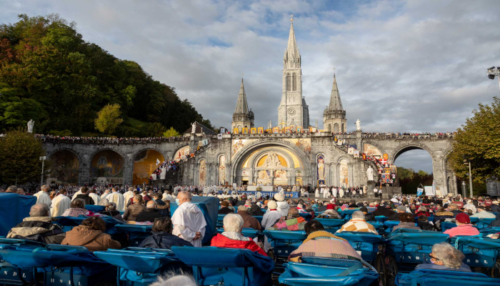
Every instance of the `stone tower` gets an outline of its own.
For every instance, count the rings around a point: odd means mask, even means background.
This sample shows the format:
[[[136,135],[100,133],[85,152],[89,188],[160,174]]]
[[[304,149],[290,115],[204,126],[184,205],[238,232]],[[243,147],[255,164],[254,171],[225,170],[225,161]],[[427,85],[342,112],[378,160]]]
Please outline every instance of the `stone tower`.
[[[335,74],[334,73],[333,84],[331,94],[330,102],[328,107],[324,111],[323,118],[324,130],[329,132],[340,133],[346,133],[346,112],[343,108],[340,97]]]
[[[245,92],[243,79],[242,78],[240,89],[236,106],[235,111],[233,115],[233,120],[231,126],[231,130],[234,130],[234,128],[238,128],[240,133],[242,130],[242,128],[250,128],[254,126],[254,116],[253,111],[249,110],[246,96]]]
[[[282,98],[278,110],[278,126],[283,127],[292,125],[298,127],[309,128],[309,116],[308,107],[302,95],[302,82],[301,57],[296,42],[292,19],[287,47],[284,54],[283,63],[284,65],[282,79]]]

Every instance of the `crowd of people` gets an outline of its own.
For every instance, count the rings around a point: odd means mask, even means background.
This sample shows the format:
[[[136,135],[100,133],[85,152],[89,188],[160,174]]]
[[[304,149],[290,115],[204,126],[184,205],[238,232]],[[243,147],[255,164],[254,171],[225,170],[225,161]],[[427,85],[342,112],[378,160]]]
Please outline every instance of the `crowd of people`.
[[[495,219],[490,226],[500,226],[500,222],[494,213],[500,211],[499,201],[481,197],[466,198],[449,196],[443,197],[422,197],[400,195],[388,200],[367,201],[362,199],[328,196],[321,198],[311,198],[287,199],[283,193],[276,193],[273,197],[232,193],[230,189],[221,194],[216,193],[216,189],[191,186],[172,186],[165,189],[139,188],[130,187],[122,191],[117,187],[104,188],[101,192],[98,188],[81,187],[77,192],[70,194],[63,188],[51,197],[51,186],[44,185],[35,195],[38,201],[31,207],[30,216],[10,230],[7,237],[27,239],[56,244],[83,246],[92,251],[127,248],[127,240],[116,240],[106,233],[105,217],[111,217],[126,223],[153,225],[151,235],[141,242],[140,247],[161,248],[169,249],[173,246],[202,247],[202,241],[206,234],[207,222],[200,208],[192,202],[193,196],[210,196],[220,199],[219,214],[224,214],[223,225],[224,231],[212,237],[210,246],[249,249],[263,256],[275,256],[267,237],[252,239],[244,236],[241,229],[305,231],[307,237],[299,247],[289,255],[288,260],[300,262],[303,254],[321,257],[337,257],[361,259],[360,255],[336,233],[353,232],[378,233],[373,224],[376,216],[385,216],[389,220],[401,222],[392,231],[403,228],[441,231],[441,224],[446,221],[454,222],[457,226],[443,232],[451,236],[473,236],[480,233],[471,223],[471,217]],[[440,243],[433,246],[431,256],[433,262],[419,265],[416,269],[445,269],[471,272],[470,268],[462,262],[464,255],[454,247],[446,243]],[[352,216],[334,233],[328,232],[316,218],[329,219],[341,219],[340,213],[346,209],[353,210]],[[88,216],[80,225],[67,232],[63,231],[50,217]],[[102,205],[102,211],[93,212],[86,209],[86,205]],[[6,192],[25,195],[14,186],[7,188]],[[178,206],[174,213],[170,213],[170,202],[176,202]],[[309,214],[311,218],[308,222],[302,214]],[[261,223],[254,216],[262,216]],[[498,239],[498,234],[491,237]],[[433,221],[428,220],[432,215]]]
[[[134,138],[130,137],[91,137],[69,136],[59,136],[40,134],[36,134],[35,137],[39,139],[44,143],[73,144],[102,144],[100,145],[109,144],[138,144],[159,143],[175,141],[189,141],[190,138],[182,136],[180,137],[138,137]]]

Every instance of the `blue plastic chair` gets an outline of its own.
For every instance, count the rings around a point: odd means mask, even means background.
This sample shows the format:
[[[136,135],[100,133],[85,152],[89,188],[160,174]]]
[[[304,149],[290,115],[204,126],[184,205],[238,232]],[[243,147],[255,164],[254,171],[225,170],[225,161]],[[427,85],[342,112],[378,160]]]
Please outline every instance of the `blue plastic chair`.
[[[385,271],[384,250],[384,246],[386,242],[383,236],[369,233],[357,232],[344,232],[336,234],[336,235],[347,240],[351,245],[361,256],[363,260],[369,263],[374,266],[376,270],[379,274],[379,281],[381,285],[385,285]]]
[[[346,220],[350,220],[352,217],[352,213],[359,210],[359,208],[355,208],[357,209],[346,209],[340,212],[341,217]]]
[[[288,262],[285,266],[285,272],[279,276],[278,282],[282,284],[295,286],[316,285],[356,285],[367,286],[372,284],[378,277],[377,271],[370,265],[365,262],[361,261],[342,259],[311,257],[302,257],[302,263]]]
[[[99,213],[103,211],[105,211],[105,206],[95,205],[85,205],[85,209],[88,209],[86,210],[91,211],[95,213]]]
[[[385,223],[383,222],[387,221],[388,218],[385,216],[375,216],[375,220],[378,222]]]
[[[305,231],[289,231],[269,230],[265,230],[264,235],[269,239],[272,246],[273,246],[274,256],[277,258],[283,258],[287,259],[290,253],[297,249],[307,237]],[[274,261],[277,262],[277,259]]]
[[[268,285],[271,281],[271,276],[274,266],[272,259],[246,249],[219,248],[215,247],[204,247],[200,248],[188,247],[172,247],[172,250],[179,259],[187,265],[193,267],[193,275],[198,285],[215,285],[222,283],[229,286],[234,285]]]
[[[158,275],[171,270],[173,271],[177,271],[184,268],[184,264],[179,260],[171,250],[165,249],[136,248],[133,247],[121,250],[108,249],[107,251],[102,251],[94,252],[94,255],[111,264],[118,267],[117,280],[117,286],[124,285],[146,286],[156,281]]]
[[[462,272],[441,270],[419,269],[408,273],[402,273],[398,274],[395,281],[395,285],[402,286],[432,286],[436,285],[445,286],[467,286],[471,285],[478,286],[483,286],[500,285],[499,279],[489,278],[484,273]]]
[[[339,229],[340,229],[342,225],[346,223],[346,221],[342,219],[334,219],[318,218],[314,219],[318,221],[324,226],[324,227],[326,231],[331,232],[329,233],[334,233]]]
[[[493,277],[495,278],[499,278],[499,265],[495,265],[500,257],[500,240],[483,239],[482,237],[470,236],[457,236],[452,239],[451,242],[456,248],[464,253],[465,257],[464,262],[471,267],[482,267],[490,269]]]
[[[242,231],[242,235],[246,237],[252,238],[259,237],[262,233],[259,231],[252,228],[243,228]],[[218,229],[217,232],[219,233],[223,233],[224,231],[224,229]]]
[[[30,267],[21,268],[13,265],[5,260],[1,259],[0,262],[0,284],[7,285],[25,285],[30,283],[34,280],[33,273],[33,269]],[[28,249],[32,250],[41,247],[45,247],[45,243],[35,241],[20,239],[12,239],[0,238],[0,249],[12,248],[15,247]]]
[[[438,232],[409,229],[397,229],[385,238],[387,241],[385,255],[386,253],[386,281],[394,281],[395,278],[398,272],[409,272],[414,270],[415,266],[429,259],[429,255],[432,251],[432,246],[437,243],[445,242],[449,239],[449,235]]]
[[[45,247],[40,247],[33,249],[29,249],[16,246],[11,246],[0,250],[0,254],[4,260],[20,268],[32,268],[34,278],[39,272],[43,277],[44,285],[79,285],[84,286],[89,285],[94,285],[105,282],[114,282],[117,268],[99,259],[84,247],[78,246],[48,245]]]
[[[384,224],[385,228],[386,226],[385,233],[386,235],[390,234],[395,226],[399,225],[400,223],[400,221],[385,221]]]
[[[152,227],[152,225],[143,225],[125,224],[121,224],[119,225],[115,225],[118,230],[128,234],[129,238],[129,242],[130,246],[135,247],[139,245],[144,239],[151,235]]]

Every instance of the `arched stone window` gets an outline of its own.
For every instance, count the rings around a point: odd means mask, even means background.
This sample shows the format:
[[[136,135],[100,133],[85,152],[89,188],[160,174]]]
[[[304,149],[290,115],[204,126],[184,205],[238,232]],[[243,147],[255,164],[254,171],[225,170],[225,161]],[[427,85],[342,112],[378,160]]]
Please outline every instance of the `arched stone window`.
[[[328,124],[327,127],[327,131],[330,132],[331,132],[331,124]]]
[[[296,73],[293,73],[292,82],[292,90],[295,91],[297,90],[297,82]]]
[[[345,133],[346,132],[345,129],[344,123],[342,123],[342,132]]]
[[[340,124],[336,123],[334,125],[334,131],[335,133],[339,133],[339,125]]]

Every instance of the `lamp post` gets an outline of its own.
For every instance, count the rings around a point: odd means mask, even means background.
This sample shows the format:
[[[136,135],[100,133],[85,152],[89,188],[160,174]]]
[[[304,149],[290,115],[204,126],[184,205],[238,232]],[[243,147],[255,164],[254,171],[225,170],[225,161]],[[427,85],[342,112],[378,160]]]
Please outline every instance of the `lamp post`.
[[[465,181],[462,181],[462,197],[465,198],[466,196],[466,185]]]
[[[41,162],[42,160],[42,165],[41,180],[40,186],[44,185],[43,184],[44,174],[44,161],[46,160],[46,156],[42,156],[38,159],[40,159]]]
[[[470,197],[472,200],[473,194],[473,189],[472,180],[471,169],[471,165],[470,161],[469,161],[466,159],[464,159],[464,165],[468,165],[469,169],[469,182],[470,188],[469,186],[470,190]]]
[[[496,77],[494,76],[498,77],[499,83],[499,87],[500,85],[500,67],[492,67],[488,69],[487,70],[487,74],[489,79],[493,80]]]

